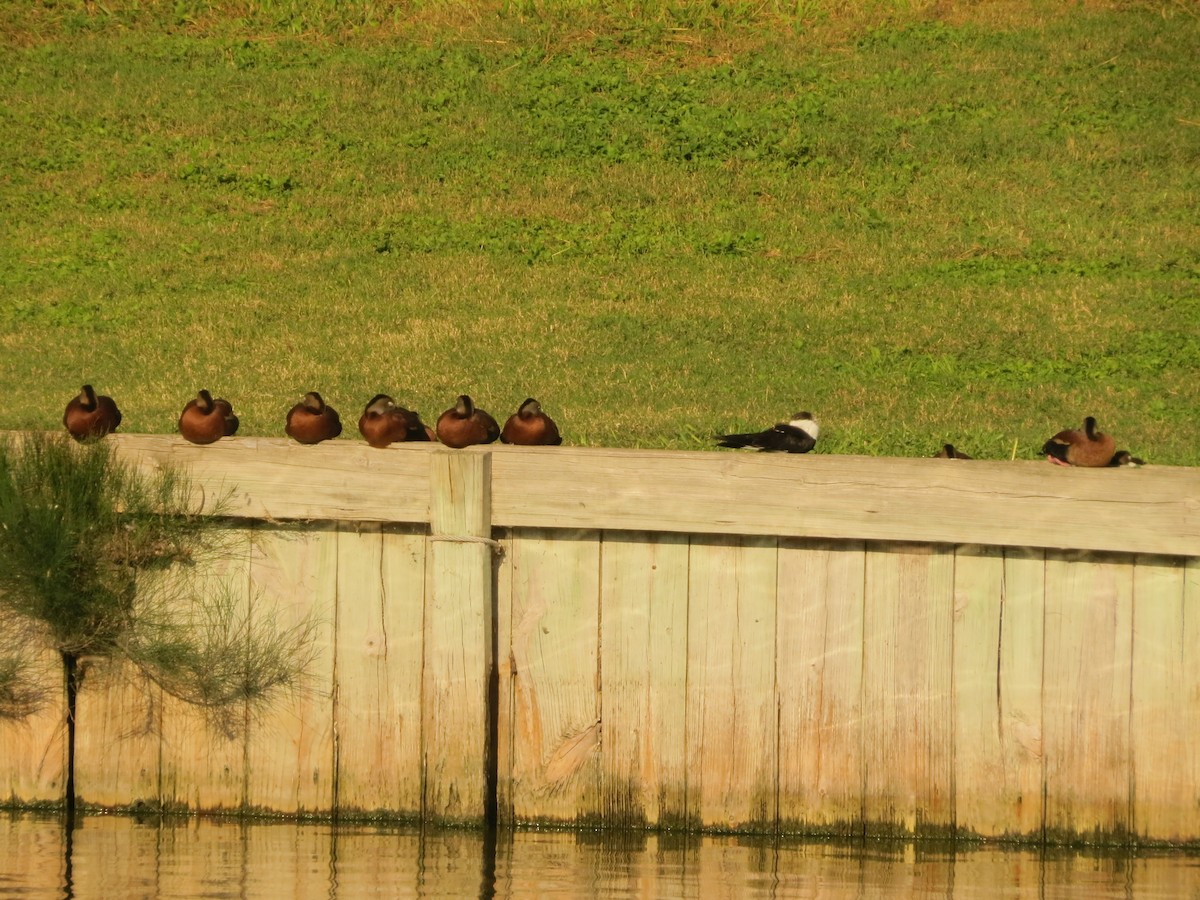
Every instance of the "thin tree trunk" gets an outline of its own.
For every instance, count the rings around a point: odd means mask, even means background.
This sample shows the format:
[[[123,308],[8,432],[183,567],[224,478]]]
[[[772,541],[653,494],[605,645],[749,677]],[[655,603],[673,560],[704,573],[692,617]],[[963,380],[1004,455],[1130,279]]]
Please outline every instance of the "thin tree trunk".
[[[66,827],[70,830],[74,826],[75,801],[76,702],[79,686],[79,676],[78,657],[75,653],[62,652],[62,657],[66,686],[67,712],[67,748],[65,798]]]

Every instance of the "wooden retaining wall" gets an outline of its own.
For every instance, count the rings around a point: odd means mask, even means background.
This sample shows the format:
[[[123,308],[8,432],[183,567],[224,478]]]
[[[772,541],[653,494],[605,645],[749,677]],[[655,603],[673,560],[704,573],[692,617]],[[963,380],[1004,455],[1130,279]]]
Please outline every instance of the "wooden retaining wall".
[[[317,651],[308,682],[231,737],[116,664],[92,663],[80,698],[77,791],[83,803],[384,815],[478,823],[493,807],[501,820],[829,834],[962,834],[1036,839],[1200,842],[1200,470],[1173,468],[1074,470],[1038,463],[549,448],[401,446],[379,451],[352,440],[306,447],[278,439],[232,439],[201,448],[171,437],[123,435],[111,439],[140,465],[185,465],[211,498],[229,491],[241,550],[214,574],[274,617],[318,615]],[[0,724],[0,790],[14,802],[60,801],[63,781],[61,707],[21,724]]]

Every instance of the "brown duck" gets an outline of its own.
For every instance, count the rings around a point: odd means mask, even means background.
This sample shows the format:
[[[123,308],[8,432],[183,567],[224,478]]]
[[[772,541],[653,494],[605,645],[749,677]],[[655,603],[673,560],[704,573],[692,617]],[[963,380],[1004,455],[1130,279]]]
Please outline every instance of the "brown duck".
[[[234,413],[230,402],[222,398],[214,399],[209,391],[201,388],[196,397],[186,404],[178,420],[178,430],[185,439],[196,444],[210,444],[223,437],[235,434],[239,425],[238,417]]]
[[[418,412],[408,410],[396,404],[392,398],[385,394],[377,394],[367,404],[358,422],[359,431],[372,447],[385,448],[391,443],[420,441],[427,442],[434,439],[432,430],[421,421]]]
[[[456,448],[494,442],[500,435],[500,429],[493,417],[484,410],[476,408],[471,398],[467,395],[460,395],[454,406],[442,413],[436,424],[436,435],[443,444]]]
[[[507,419],[500,436],[502,443],[520,445],[561,445],[562,439],[555,422],[543,412],[537,399],[528,398],[521,405],[518,411]]]
[[[1112,461],[1116,451],[1114,439],[1109,435],[1096,430],[1096,419],[1088,415],[1084,421],[1082,430],[1065,430],[1058,433],[1045,443],[1043,450],[1049,461],[1059,465],[1090,467],[1107,467]]]
[[[63,423],[69,433],[78,441],[98,439],[117,429],[123,417],[111,396],[97,395],[91,384],[84,384],[79,394],[70,400],[65,409],[63,417]]]
[[[290,437],[303,444],[315,444],[341,435],[342,427],[339,415],[333,407],[328,406],[318,392],[312,391],[305,394],[303,400],[291,408],[287,415],[285,431]]]

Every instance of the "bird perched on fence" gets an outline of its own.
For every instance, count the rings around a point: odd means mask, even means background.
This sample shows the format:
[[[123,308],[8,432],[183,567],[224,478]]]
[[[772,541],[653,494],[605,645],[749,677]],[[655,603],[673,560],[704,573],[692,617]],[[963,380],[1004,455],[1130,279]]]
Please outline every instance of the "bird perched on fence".
[[[500,436],[500,429],[494,418],[485,411],[476,407],[469,395],[459,395],[455,405],[441,414],[436,424],[436,436],[443,444],[455,448],[494,442]]]
[[[214,399],[208,390],[202,388],[195,398],[188,401],[178,419],[178,430],[185,439],[196,444],[210,444],[225,436],[236,434],[239,424],[238,418],[234,413],[230,402],[222,398]]]
[[[1048,440],[1043,447],[1043,452],[1049,461],[1059,465],[1089,467],[1107,467],[1112,462],[1116,451],[1114,439],[1109,435],[1096,430],[1096,419],[1089,415],[1084,421],[1082,430],[1067,430],[1061,431]]]
[[[517,412],[508,418],[500,435],[500,439],[503,443],[519,445],[560,445],[562,440],[556,424],[542,409],[538,401],[533,398],[528,398],[522,403]]]
[[[72,437],[79,441],[100,438],[117,429],[121,422],[122,415],[112,397],[105,395],[97,395],[91,384],[84,384],[79,394],[71,399],[66,406],[63,417],[63,424]]]
[[[1109,467],[1138,467],[1146,464],[1143,459],[1133,456],[1128,450],[1118,450],[1108,464]]]
[[[945,443],[939,451],[933,455],[934,458],[957,459],[971,460],[973,457],[958,450],[951,443]]]
[[[327,405],[319,393],[314,390],[305,394],[303,399],[288,411],[285,430],[290,437],[303,444],[315,444],[325,440],[335,438],[341,434],[342,426],[339,415],[333,407]]]
[[[385,448],[391,443],[420,441],[428,442],[434,439],[433,431],[421,421],[418,413],[399,406],[388,394],[377,394],[367,404],[358,422],[359,431],[372,447]]]
[[[803,411],[794,414],[788,421],[778,423],[771,428],[763,431],[752,433],[719,435],[715,438],[720,446],[734,448],[754,448],[764,451],[776,451],[794,453],[805,453],[813,449],[819,436],[819,426],[809,411]]]

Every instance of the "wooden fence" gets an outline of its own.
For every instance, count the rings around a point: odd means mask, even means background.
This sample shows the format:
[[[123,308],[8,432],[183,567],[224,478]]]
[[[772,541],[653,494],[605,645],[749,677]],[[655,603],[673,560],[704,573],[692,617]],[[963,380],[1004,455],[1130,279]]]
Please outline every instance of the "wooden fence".
[[[317,653],[305,688],[285,697],[231,738],[116,664],[92,663],[79,700],[78,797],[88,804],[297,813],[377,814],[433,821],[561,822],[822,834],[959,835],[1040,840],[1200,842],[1200,470],[1173,468],[1076,470],[1036,463],[554,448],[399,446],[380,451],[350,440],[308,447],[277,439],[231,439],[199,448],[172,437],[125,435],[109,439],[139,465],[184,465],[210,497],[230,491],[243,547],[218,574],[259,609],[284,620],[318,615]],[[63,779],[62,711],[57,706],[24,723],[0,725],[0,772],[12,802],[60,801]]]

